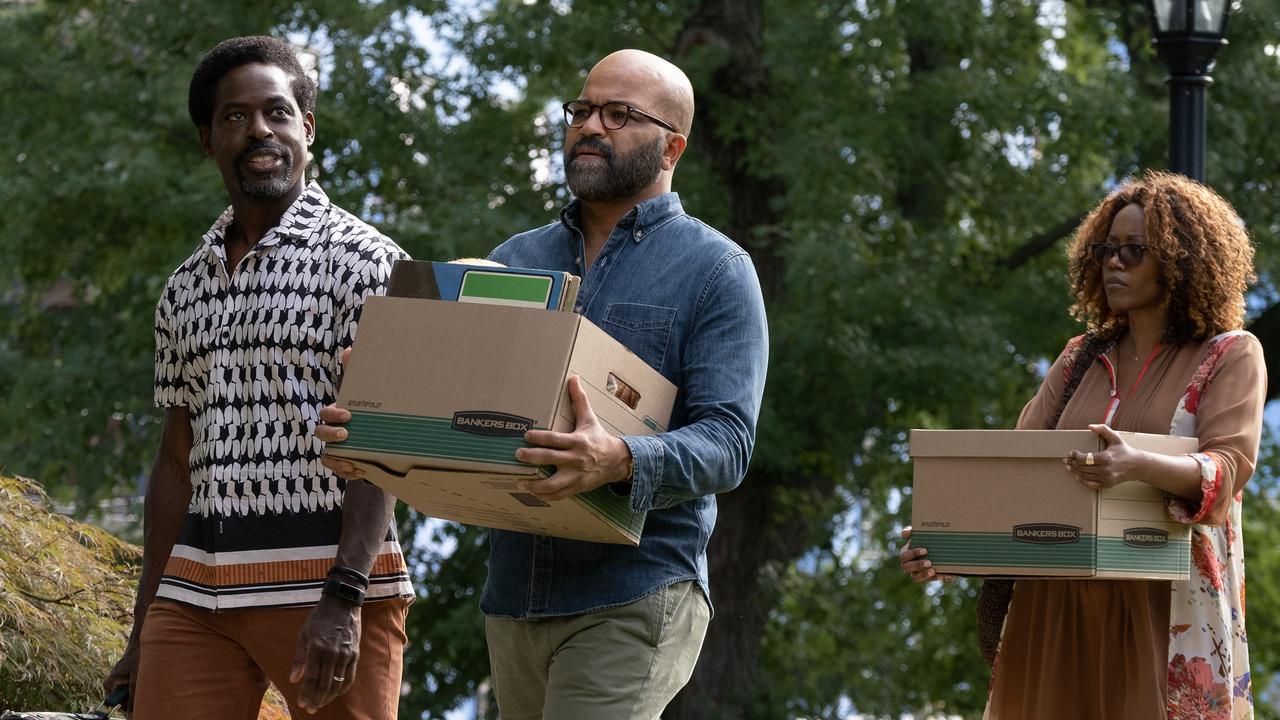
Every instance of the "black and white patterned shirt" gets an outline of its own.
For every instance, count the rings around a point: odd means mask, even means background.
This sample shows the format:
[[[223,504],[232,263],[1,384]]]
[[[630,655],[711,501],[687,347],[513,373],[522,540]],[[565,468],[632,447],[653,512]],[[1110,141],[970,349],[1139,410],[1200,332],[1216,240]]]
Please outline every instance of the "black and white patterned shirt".
[[[393,261],[407,256],[394,242],[332,203],[314,180],[235,269],[228,268],[223,238],[234,215],[229,207],[203,237],[202,245],[171,276],[157,306],[156,325],[155,404],[161,407],[185,406],[190,412],[193,435],[190,466],[193,494],[185,525],[161,580],[158,596],[212,609],[314,604],[335,556],[341,529],[341,507],[345,483],[321,465],[322,443],[313,436],[320,408],[335,401],[341,349],[352,344],[364,298],[384,291]],[[412,594],[399,543],[391,529],[373,568],[369,600]]]

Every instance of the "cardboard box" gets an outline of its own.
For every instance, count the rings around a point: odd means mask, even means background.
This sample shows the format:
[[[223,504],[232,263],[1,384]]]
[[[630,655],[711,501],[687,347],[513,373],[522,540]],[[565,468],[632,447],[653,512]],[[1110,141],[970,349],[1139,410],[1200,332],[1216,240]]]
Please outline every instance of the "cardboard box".
[[[393,266],[387,294],[391,296],[540,308],[573,311],[580,282],[578,277],[565,272],[497,266],[403,260],[398,260]]]
[[[1145,483],[1127,482],[1099,492],[1086,488],[1061,463],[1071,450],[1101,452],[1106,443],[1092,431],[912,430],[909,449],[914,462],[912,546],[927,548],[935,569],[942,574],[997,576],[1081,577],[1187,580],[1190,572],[1190,527],[1172,520],[1165,509],[1163,492]],[[1135,433],[1119,433],[1130,445],[1153,452],[1176,455],[1197,451],[1197,439]]]
[[[575,426],[574,410],[564,385],[570,375],[579,375],[598,420],[614,435],[647,435],[665,431],[677,391],[672,384],[610,336],[576,313],[495,305],[393,297],[369,297],[337,401],[352,412],[348,440],[328,445],[325,453],[360,464],[369,479],[428,515],[470,524],[600,542],[639,544],[645,515],[630,511],[627,497],[606,486],[564,501],[545,503],[515,487],[518,479],[543,477],[552,470],[517,462],[514,450],[526,446],[522,433],[531,428],[570,432]]]

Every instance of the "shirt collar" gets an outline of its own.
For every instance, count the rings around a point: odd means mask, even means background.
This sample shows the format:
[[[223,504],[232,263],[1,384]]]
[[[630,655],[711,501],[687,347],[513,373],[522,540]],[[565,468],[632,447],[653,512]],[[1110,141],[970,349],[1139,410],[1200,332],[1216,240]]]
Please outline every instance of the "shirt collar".
[[[297,241],[307,241],[320,226],[331,202],[316,180],[312,180],[304,187],[303,191],[286,210],[277,225],[266,233],[258,243],[258,247],[274,246],[285,239]],[[201,239],[208,248],[217,248],[221,247],[227,226],[234,220],[234,209],[228,206]]]
[[[619,220],[617,227],[629,229],[633,240],[638,243],[661,226],[683,214],[683,208],[677,192],[668,192],[643,201],[635,206]],[[560,211],[560,222],[567,228],[576,230],[580,219],[581,201],[575,198]]]

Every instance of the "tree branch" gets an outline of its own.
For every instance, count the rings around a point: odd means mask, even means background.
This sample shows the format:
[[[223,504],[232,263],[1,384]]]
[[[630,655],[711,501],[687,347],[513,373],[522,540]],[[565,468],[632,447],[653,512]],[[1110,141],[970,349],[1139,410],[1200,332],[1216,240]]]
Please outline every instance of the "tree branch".
[[[71,602],[71,599],[82,593],[84,589],[83,588],[72,591],[58,598],[47,597],[21,588],[15,588],[16,592],[32,600],[49,604],[55,604],[70,607],[76,607],[75,603]]]
[[[1010,270],[1016,269],[1029,262],[1040,254],[1051,248],[1061,239],[1069,235],[1085,219],[1086,213],[1082,213],[1065,219],[1046,230],[1034,236],[999,262],[1003,267]]]

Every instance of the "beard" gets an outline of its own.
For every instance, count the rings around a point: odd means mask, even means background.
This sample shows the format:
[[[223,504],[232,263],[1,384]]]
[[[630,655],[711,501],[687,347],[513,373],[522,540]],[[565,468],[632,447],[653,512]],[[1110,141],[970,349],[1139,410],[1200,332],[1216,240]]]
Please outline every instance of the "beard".
[[[590,202],[613,202],[633,198],[655,182],[661,172],[665,138],[660,136],[649,143],[641,145],[625,155],[617,155],[611,147],[595,138],[583,138],[566,151],[565,163],[566,179],[571,190],[577,198]],[[603,155],[604,163],[582,163],[575,159],[579,149],[589,148]]]
[[[268,140],[253,142],[249,147],[237,154],[234,164],[236,175],[242,190],[251,197],[263,199],[277,199],[285,196],[293,185],[292,171],[293,167],[292,153],[287,146]],[[259,173],[253,173],[254,178],[250,180],[244,168],[244,162],[251,153],[267,150],[278,154],[281,159],[281,167],[264,177]]]

